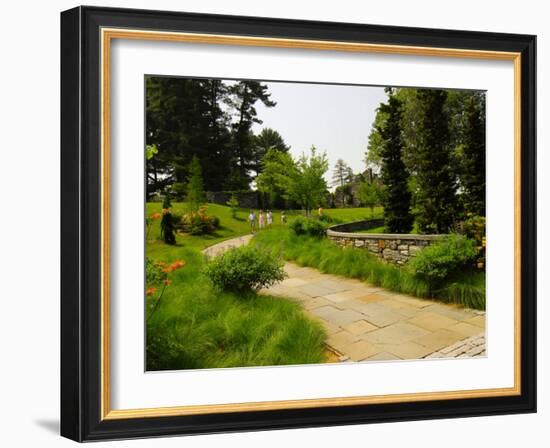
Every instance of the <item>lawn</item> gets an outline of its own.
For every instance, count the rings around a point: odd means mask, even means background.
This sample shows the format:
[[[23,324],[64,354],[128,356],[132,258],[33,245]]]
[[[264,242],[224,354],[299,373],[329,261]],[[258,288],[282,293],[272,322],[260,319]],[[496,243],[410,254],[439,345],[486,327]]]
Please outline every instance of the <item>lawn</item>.
[[[220,220],[220,227],[214,235],[196,236],[181,234],[176,235],[177,246],[193,247],[200,250],[224,240],[251,233],[248,219],[249,209],[239,209],[236,218],[232,218],[230,207],[216,204],[207,204],[207,214],[217,216]],[[160,221],[156,220],[152,225],[148,233],[147,252],[148,256],[161,259],[167,253],[173,252],[174,248],[156,240],[160,240]],[[331,217],[334,221],[339,223],[367,219],[371,218],[370,208],[345,208],[343,209],[324,209],[324,214]],[[148,202],[146,206],[147,216],[162,211],[162,202]],[[187,210],[187,204],[179,202],[172,204],[172,213],[182,216]],[[273,209],[273,229],[282,228],[280,218],[281,212]],[[296,216],[303,215],[301,211],[294,210],[286,212],[288,223]],[[383,212],[381,206],[374,209],[374,217],[381,217]]]
[[[306,316],[300,306],[289,300],[251,293],[245,296],[215,290],[202,272],[205,260],[200,250],[220,241],[251,232],[245,218],[249,212],[241,209],[236,219],[232,218],[229,207],[210,204],[207,213],[219,216],[222,226],[214,236],[194,236],[178,234],[176,246],[170,246],[159,240],[160,226],[157,219],[150,229],[146,246],[147,257],[157,261],[172,262],[176,260],[184,260],[186,265],[168,276],[172,282],[165,291],[155,309],[157,295],[147,298],[147,370],[167,370],[323,363],[328,360],[325,344],[326,334],[321,325]],[[147,215],[161,210],[161,203],[147,203]],[[172,206],[173,214],[184,214],[185,204],[177,203]],[[275,228],[280,226],[280,214],[274,213]]]
[[[289,229],[276,229],[259,234],[254,238],[253,243],[267,246],[281,252],[285,258],[301,265],[317,268],[322,272],[353,278],[357,278],[386,289],[419,297],[431,298],[447,302],[459,304],[470,308],[485,309],[485,272],[465,272],[437,283],[431,284],[427,281],[414,275],[410,270],[385,263],[362,249],[348,248],[343,249],[326,240],[303,236],[297,236]]]
[[[324,214],[332,218],[336,223],[340,223],[357,221],[378,218],[383,218],[383,207],[375,207],[372,214],[370,208],[344,208],[324,209]]]

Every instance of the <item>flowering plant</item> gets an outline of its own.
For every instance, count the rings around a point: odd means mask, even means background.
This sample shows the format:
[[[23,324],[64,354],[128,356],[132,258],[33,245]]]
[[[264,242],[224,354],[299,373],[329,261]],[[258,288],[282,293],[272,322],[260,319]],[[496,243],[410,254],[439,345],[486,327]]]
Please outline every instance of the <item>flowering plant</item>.
[[[171,263],[168,263],[160,261],[154,261],[146,257],[146,297],[151,299],[152,302],[149,306],[151,311],[147,319],[157,310],[166,287],[172,284],[172,280],[168,278],[169,274],[185,266],[185,260],[176,260]],[[160,288],[160,294],[158,292]]]

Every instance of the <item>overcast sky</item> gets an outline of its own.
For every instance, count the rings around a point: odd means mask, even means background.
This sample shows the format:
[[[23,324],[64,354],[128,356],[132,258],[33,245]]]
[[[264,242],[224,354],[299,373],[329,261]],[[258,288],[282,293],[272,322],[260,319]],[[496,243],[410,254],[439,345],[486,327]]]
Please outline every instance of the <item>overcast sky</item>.
[[[365,170],[364,157],[368,142],[368,138],[378,105],[387,98],[383,87],[351,86],[295,83],[267,82],[273,100],[278,103],[275,107],[267,108],[261,103],[255,104],[259,119],[264,122],[260,125],[255,125],[254,132],[258,132],[264,127],[269,127],[278,131],[291,148],[292,156],[297,157],[314,145],[321,151],[326,151],[330,165],[326,181],[330,181],[336,159],[341,158],[357,173]]]

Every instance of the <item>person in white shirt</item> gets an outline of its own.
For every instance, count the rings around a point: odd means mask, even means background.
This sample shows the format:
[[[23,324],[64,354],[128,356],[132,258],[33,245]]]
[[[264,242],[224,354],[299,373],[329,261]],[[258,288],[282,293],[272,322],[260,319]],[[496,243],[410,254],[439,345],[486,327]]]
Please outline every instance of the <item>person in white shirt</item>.
[[[267,213],[267,224],[268,228],[272,228],[273,220],[273,216],[271,210],[268,210]]]
[[[249,214],[248,218],[252,233],[255,233],[256,229],[256,216],[254,212],[254,210],[250,210],[250,214]]]

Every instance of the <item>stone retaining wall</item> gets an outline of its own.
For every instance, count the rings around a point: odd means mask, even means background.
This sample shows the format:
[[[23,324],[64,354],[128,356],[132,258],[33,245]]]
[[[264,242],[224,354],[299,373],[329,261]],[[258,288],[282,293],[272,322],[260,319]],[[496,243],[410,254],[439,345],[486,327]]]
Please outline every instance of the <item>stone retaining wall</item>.
[[[380,220],[366,220],[332,226],[327,231],[327,237],[336,244],[343,247],[353,247],[365,249],[387,262],[400,265],[405,264],[410,258],[415,256],[420,250],[438,240],[445,239],[446,235],[395,234],[375,233],[354,233],[354,231],[365,230],[381,226]]]

